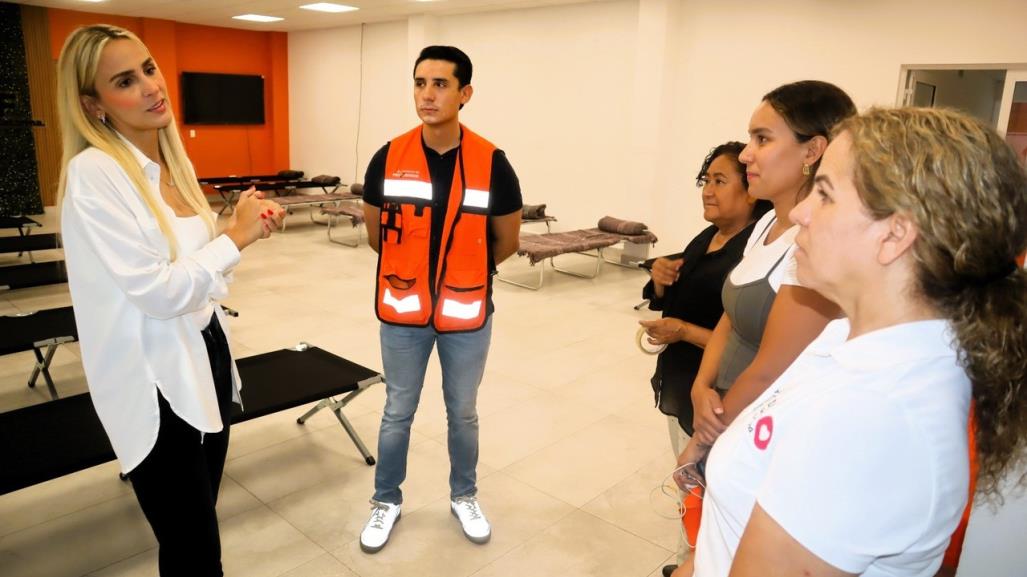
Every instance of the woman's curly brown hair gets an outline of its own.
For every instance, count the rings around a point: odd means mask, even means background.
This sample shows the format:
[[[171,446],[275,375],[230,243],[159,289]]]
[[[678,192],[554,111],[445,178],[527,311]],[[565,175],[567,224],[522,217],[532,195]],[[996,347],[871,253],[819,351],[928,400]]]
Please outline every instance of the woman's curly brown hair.
[[[914,289],[951,321],[960,351],[960,360],[973,384],[976,424],[975,434],[979,465],[978,494],[997,501],[1003,475],[1024,463],[1027,440],[1027,399],[1023,385],[1027,379],[1027,273],[1015,264],[1015,258],[1027,248],[1027,175],[1013,151],[994,131],[973,118],[952,110],[906,108],[902,109],[875,109],[842,122],[835,130],[851,134],[857,191],[875,219],[898,212],[909,214],[920,232],[913,247],[917,284]],[[1016,480],[1020,486],[1027,484],[1026,474]]]

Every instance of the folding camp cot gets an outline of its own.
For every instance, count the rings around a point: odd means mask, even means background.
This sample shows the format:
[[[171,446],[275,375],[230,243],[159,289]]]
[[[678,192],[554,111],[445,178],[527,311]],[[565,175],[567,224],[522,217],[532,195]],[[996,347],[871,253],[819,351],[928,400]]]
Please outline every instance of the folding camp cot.
[[[0,469],[0,495],[91,467],[114,459],[115,455],[93,407],[89,393],[84,393],[38,404],[0,414],[0,457],[6,465]],[[354,398],[383,379],[379,373],[316,347],[302,346],[239,359],[237,363],[243,384],[241,394],[244,410],[236,406],[231,422],[238,423],[309,403],[318,403],[298,420],[301,425],[320,409],[330,409],[369,466],[376,462],[342,411]]]

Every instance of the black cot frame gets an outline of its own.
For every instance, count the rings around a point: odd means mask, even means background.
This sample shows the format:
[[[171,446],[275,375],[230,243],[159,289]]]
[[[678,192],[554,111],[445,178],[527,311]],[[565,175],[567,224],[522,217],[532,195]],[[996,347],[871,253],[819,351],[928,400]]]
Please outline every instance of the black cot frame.
[[[368,465],[374,465],[375,460],[343,412],[344,407],[368,388],[385,380],[381,374],[319,348],[303,344],[296,347],[239,359],[237,365],[244,384],[241,392],[243,407],[236,405],[231,422],[238,423],[312,402],[317,403],[296,421],[301,425],[321,409],[331,410]],[[89,393],[82,393],[0,414],[0,456],[6,465],[0,469],[0,495],[114,460],[114,452],[93,407]]]

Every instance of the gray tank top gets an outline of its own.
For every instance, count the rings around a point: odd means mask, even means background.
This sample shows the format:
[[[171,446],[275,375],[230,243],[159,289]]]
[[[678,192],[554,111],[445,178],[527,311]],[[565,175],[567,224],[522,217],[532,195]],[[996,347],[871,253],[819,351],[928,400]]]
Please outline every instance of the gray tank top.
[[[732,328],[719,367],[715,387],[722,394],[728,390],[738,377],[750,364],[757,353],[776,293],[769,281],[771,275],[788,254],[787,249],[762,278],[742,284],[733,284],[730,273],[725,281],[722,291],[724,310],[731,322]],[[765,235],[777,220],[773,218],[761,233],[757,242],[764,242]]]

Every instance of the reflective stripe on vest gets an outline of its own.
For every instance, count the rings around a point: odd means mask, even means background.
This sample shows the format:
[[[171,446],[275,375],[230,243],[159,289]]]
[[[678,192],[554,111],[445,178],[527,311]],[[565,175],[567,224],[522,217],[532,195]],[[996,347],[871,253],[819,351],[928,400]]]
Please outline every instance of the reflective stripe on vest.
[[[416,198],[429,201],[433,198],[432,186],[430,182],[410,180],[384,179],[383,195],[386,197],[403,198]]]
[[[397,313],[406,313],[415,312],[421,310],[420,300],[416,294],[398,299],[392,294],[388,287],[384,291],[383,303],[390,306],[395,309]]]
[[[441,311],[442,315],[454,318],[465,320],[474,319],[481,313],[482,302],[480,299],[470,303],[464,303],[451,299],[444,299],[442,304]]]
[[[484,209],[489,208],[490,192],[487,190],[478,190],[469,188],[466,189],[463,201],[463,206]]]

